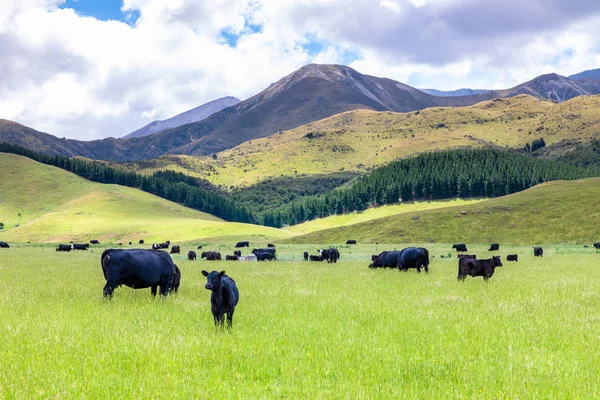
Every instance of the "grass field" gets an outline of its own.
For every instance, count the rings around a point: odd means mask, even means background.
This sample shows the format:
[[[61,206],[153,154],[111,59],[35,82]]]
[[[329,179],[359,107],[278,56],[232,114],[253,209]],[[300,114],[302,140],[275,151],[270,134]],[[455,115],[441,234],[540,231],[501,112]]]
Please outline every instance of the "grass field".
[[[172,169],[205,178],[226,188],[232,186],[247,186],[272,177],[321,174],[343,171],[365,172],[375,166],[383,165],[396,159],[423,152],[460,147],[478,147],[489,145],[511,148],[521,148],[535,139],[543,138],[548,145],[567,139],[586,141],[597,138],[600,125],[600,96],[582,96],[557,104],[525,95],[512,98],[487,101],[469,107],[453,108],[432,108],[416,112],[404,113],[378,112],[367,110],[350,111],[261,139],[253,140],[217,154],[216,159],[211,157],[165,156],[158,159],[124,164],[143,173],[151,173],[159,169]]]
[[[600,232],[597,225],[600,220],[600,178],[590,178],[574,181],[554,181],[541,184],[527,190],[503,197],[491,199],[471,204],[427,210],[414,211],[371,220],[351,225],[325,229],[283,240],[283,242],[305,243],[344,242],[348,239],[355,239],[363,243],[394,243],[399,241],[473,243],[483,242],[522,243],[592,243],[600,240]]]
[[[580,246],[546,246],[543,259],[534,259],[529,246],[506,246],[501,243],[501,254],[519,253],[519,263],[505,263],[488,283],[472,278],[456,282],[456,258],[438,258],[449,253],[451,244],[427,244],[432,258],[430,274],[367,269],[370,254],[400,246],[339,246],[342,259],[337,265],[297,262],[304,250],[315,251],[320,245],[285,245],[278,248],[280,262],[264,263],[189,262],[174,256],[182,272],[181,292],[166,299],[152,299],[149,290],[117,289],[112,301],[102,300],[103,278],[99,262],[101,248],[83,252],[58,253],[48,246],[0,249],[0,360],[0,398],[326,398],[434,398],[453,399],[525,398],[590,399],[600,394],[600,339],[600,253]],[[241,294],[232,332],[215,332],[201,270],[224,269],[237,281]],[[484,244],[468,246],[480,258],[489,255]],[[231,242],[214,247],[231,252]]]
[[[6,229],[0,233],[0,240],[31,242],[88,241],[93,238],[105,242],[137,242],[141,237],[147,241],[184,240],[224,236],[238,236],[269,239],[290,237],[291,233],[272,228],[247,224],[226,222],[212,215],[187,208],[139,190],[117,185],[100,184],[88,181],[61,169],[38,163],[28,158],[0,152],[0,169],[8,179],[0,179],[0,222],[4,223]]]

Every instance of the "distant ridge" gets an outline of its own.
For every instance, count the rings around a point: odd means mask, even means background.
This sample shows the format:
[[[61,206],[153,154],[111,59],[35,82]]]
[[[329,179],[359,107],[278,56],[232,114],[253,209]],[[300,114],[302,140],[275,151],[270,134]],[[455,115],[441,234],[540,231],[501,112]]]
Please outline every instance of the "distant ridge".
[[[569,76],[568,78],[574,80],[600,80],[600,69],[594,69],[590,70],[584,71],[583,72]]]
[[[165,120],[159,121],[154,121],[147,125],[122,137],[123,139],[144,137],[153,133],[180,126],[186,124],[202,121],[211,115],[228,107],[235,105],[241,101],[233,96],[227,96],[209,102]]]
[[[450,91],[443,91],[435,89],[419,89],[422,91],[431,95],[442,97],[468,96],[482,94],[487,92],[490,90],[477,89],[473,89],[464,88]]]

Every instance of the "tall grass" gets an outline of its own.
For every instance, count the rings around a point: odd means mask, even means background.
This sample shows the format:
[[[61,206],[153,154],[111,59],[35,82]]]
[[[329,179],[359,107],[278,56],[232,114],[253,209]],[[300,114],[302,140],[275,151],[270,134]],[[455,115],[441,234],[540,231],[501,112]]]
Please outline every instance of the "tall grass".
[[[0,250],[0,361],[0,398],[469,398],[594,398],[600,391],[600,318],[600,253],[577,246],[545,246],[544,258],[533,259],[530,246],[501,248],[503,254],[519,252],[519,263],[505,263],[488,283],[470,278],[465,282],[456,282],[456,258],[439,258],[448,255],[450,244],[428,246],[432,259],[430,274],[367,269],[369,255],[394,246],[339,246],[343,259],[337,264],[297,262],[303,251],[321,247],[316,245],[287,245],[279,248],[280,263],[187,262],[182,254],[173,256],[183,273],[180,293],[165,299],[153,299],[148,290],[117,289],[112,301],[102,300],[103,277],[99,265],[100,248],[84,252],[58,253],[48,247],[20,247]],[[241,296],[231,332],[214,331],[202,269],[223,269],[238,282]],[[481,244],[468,249],[483,258],[489,254]],[[213,244],[214,248],[230,252],[230,244]]]

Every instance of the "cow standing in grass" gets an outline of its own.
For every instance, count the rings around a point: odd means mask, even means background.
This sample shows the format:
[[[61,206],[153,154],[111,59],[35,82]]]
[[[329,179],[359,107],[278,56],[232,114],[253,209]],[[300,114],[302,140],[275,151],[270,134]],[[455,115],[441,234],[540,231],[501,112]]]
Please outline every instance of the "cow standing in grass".
[[[458,273],[457,280],[464,280],[467,275],[474,277],[482,276],[486,281],[493,276],[496,267],[501,267],[503,265],[499,256],[495,256],[487,260],[481,260],[462,258],[459,260],[458,267]]]
[[[534,252],[534,256],[537,257],[543,257],[543,248],[539,246],[536,246],[533,248]]]
[[[206,289],[211,291],[211,308],[216,328],[219,324],[223,330],[225,313],[227,316],[227,322],[228,328],[232,328],[232,320],[236,306],[239,300],[239,292],[235,281],[230,277],[226,275],[224,271],[218,272],[216,271],[208,272],[204,270],[202,272],[203,276],[207,277]]]

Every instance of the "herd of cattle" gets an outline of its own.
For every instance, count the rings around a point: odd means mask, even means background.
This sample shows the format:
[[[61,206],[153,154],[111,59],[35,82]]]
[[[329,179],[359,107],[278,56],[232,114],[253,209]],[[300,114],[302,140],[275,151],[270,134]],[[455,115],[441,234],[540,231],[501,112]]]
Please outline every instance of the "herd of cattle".
[[[124,285],[135,289],[150,288],[154,297],[158,291],[163,297],[172,292],[177,292],[181,282],[181,272],[169,254],[181,254],[180,245],[173,245],[168,241],[152,244],[150,249],[106,249],[101,256],[101,265],[106,283],[103,290],[104,297],[110,298],[117,287]],[[226,315],[228,328],[232,326],[232,318],[239,299],[239,291],[234,280],[222,271],[203,271],[202,274],[207,278],[206,289],[211,291],[211,308],[215,325],[223,327]],[[394,268],[404,271],[415,269],[419,272],[423,269],[428,273],[430,260],[428,250],[424,248],[409,247],[398,251],[384,251],[371,257],[369,268]],[[458,280],[463,280],[468,276],[476,277],[481,276],[486,280],[492,277],[496,268],[503,266],[500,256],[493,256],[488,259],[477,259],[476,254],[465,254],[468,250],[466,244],[455,244],[451,247],[457,251],[458,263]],[[335,264],[340,258],[340,252],[335,248],[319,250],[319,255],[310,255],[305,251],[303,257],[305,261],[325,261]],[[276,260],[276,248],[272,243],[265,248],[253,249],[248,257],[254,257],[258,261],[269,261]],[[99,244],[99,240],[91,240],[89,244],[59,244],[55,251],[88,250],[91,244]],[[208,261],[218,261],[223,259],[219,251],[202,251],[200,256]],[[240,250],[234,250],[233,255],[226,255],[225,261],[237,261],[243,258]],[[537,257],[543,257],[543,248],[535,245],[532,253]],[[195,261],[198,255],[191,249],[188,253],[188,261]],[[499,243],[492,243],[487,251],[499,251],[500,247]],[[250,247],[249,242],[244,241],[236,243],[235,248]],[[518,261],[518,254],[511,254],[506,257],[507,261]],[[10,248],[9,244],[0,240],[0,248]],[[600,250],[600,242],[592,244],[596,249]],[[348,240],[346,244],[356,244],[356,240]],[[158,251],[170,248],[170,252]],[[144,244],[143,238],[138,244]]]

